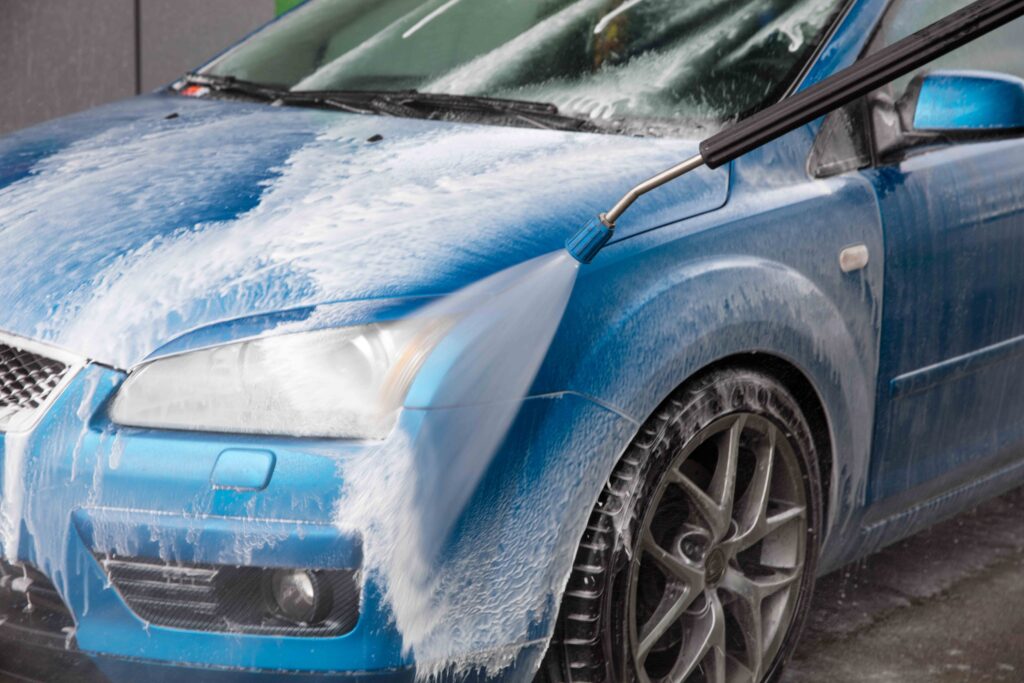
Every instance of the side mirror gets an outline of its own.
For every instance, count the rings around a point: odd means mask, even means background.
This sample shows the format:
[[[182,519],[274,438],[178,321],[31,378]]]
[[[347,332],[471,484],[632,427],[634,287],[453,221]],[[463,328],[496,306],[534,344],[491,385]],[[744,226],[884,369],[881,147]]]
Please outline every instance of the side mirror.
[[[1024,131],[1024,79],[997,73],[974,71],[936,71],[914,77],[898,106],[905,132],[912,134],[937,135],[948,138],[976,138],[1003,135],[1011,132]]]

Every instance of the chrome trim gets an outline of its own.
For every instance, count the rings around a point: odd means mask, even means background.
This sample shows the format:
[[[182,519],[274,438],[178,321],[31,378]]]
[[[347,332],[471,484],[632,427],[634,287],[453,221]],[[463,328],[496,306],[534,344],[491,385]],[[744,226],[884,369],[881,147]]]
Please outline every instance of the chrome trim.
[[[628,192],[606,213],[601,216],[601,221],[611,228],[620,216],[641,196],[704,165],[704,158],[698,154],[660,173],[637,185]]]

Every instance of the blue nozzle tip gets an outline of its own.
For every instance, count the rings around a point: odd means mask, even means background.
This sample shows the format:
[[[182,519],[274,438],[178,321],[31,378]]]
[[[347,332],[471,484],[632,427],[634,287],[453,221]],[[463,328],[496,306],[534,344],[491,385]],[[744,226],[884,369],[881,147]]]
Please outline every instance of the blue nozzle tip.
[[[609,225],[599,218],[593,218],[585,226],[566,242],[566,250],[577,260],[583,264],[589,264],[609,241],[614,233],[614,225]]]

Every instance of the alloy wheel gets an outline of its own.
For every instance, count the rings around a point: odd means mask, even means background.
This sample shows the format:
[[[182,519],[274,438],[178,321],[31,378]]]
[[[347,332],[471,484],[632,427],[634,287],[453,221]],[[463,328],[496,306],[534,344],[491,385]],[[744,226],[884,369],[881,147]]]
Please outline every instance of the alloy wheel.
[[[654,491],[652,502],[640,523],[638,544],[629,568],[627,600],[629,652],[636,680],[642,683],[759,683],[776,657],[795,614],[806,555],[808,513],[802,470],[787,437],[773,422],[754,414],[738,413],[716,420],[695,436],[675,458]]]

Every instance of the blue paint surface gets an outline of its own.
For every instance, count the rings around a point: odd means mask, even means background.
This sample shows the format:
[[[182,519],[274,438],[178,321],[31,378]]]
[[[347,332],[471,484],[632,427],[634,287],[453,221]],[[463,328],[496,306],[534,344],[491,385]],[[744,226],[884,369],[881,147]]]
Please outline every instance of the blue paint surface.
[[[76,617],[78,646],[123,680],[180,664],[184,678],[215,668],[225,679],[244,680],[247,671],[347,672],[359,680],[409,680],[414,664],[375,578],[368,577],[359,624],[345,636],[317,639],[198,632],[144,624],[109,585],[96,552],[189,562],[278,567],[359,567],[365,538],[335,517],[343,486],[339,466],[374,451],[363,442],[217,435],[119,428],[106,418],[106,407],[130,368],[145,359],[251,336],[398,319],[440,296],[538,255],[560,250],[572,233],[637,181],[694,154],[697,141],[619,137],[365,116],[152,94],[38,127],[0,140],[1,330],[64,347],[90,360],[28,436],[0,436],[2,461],[24,456],[25,527],[15,559],[34,563],[52,580]],[[614,239],[580,275],[560,328],[507,438],[481,481],[446,551],[476,561],[478,572],[463,589],[501,603],[504,577],[543,571],[552,582],[565,575],[573,558],[553,549],[575,546],[600,487],[639,426],[674,389],[708,365],[735,356],[779,359],[807,377],[827,418],[829,476],[823,569],[834,567],[1020,480],[1024,370],[1016,343],[1024,334],[1024,285],[1018,266],[1024,247],[1024,199],[1019,182],[1024,146],[1013,140],[931,148],[884,167],[819,180],[808,177],[805,164],[819,126],[815,122],[721,169],[694,173],[642,199],[620,222]],[[859,0],[807,74],[809,84],[853,62],[885,3]],[[477,416],[476,405],[402,411],[400,431],[441,445]],[[559,596],[550,596],[546,608],[528,616],[516,642],[494,644],[543,652]],[[843,274],[838,253],[852,244],[866,244],[871,257],[866,269]],[[542,539],[526,521],[540,516],[549,524]],[[511,673],[529,677],[531,657]]]

